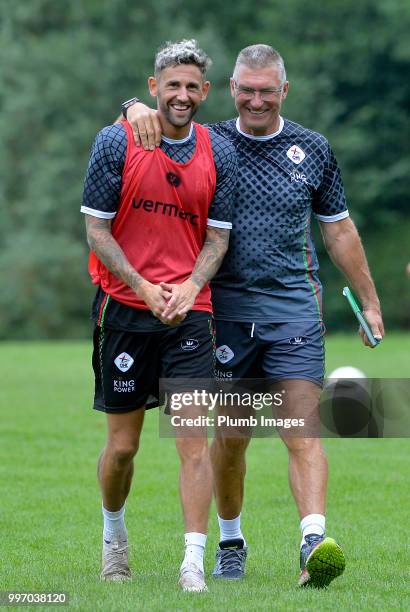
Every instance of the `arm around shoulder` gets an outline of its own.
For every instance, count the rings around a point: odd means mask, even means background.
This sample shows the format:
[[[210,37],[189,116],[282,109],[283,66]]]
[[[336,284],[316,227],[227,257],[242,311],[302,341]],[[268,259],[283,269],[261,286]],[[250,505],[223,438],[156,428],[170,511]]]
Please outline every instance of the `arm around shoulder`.
[[[157,110],[151,108],[139,101],[131,106],[127,110],[127,120],[130,124],[133,130],[135,143],[142,146],[145,150],[154,150],[156,146],[159,146],[161,142],[162,132],[162,127],[158,115]]]

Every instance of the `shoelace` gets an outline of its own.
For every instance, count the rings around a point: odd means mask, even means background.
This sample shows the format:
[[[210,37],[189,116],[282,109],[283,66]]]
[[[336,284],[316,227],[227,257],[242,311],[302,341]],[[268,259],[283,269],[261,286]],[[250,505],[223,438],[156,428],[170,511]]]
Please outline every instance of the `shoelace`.
[[[223,570],[228,571],[232,570],[241,569],[242,562],[245,555],[245,550],[241,549],[226,549],[222,551],[223,553],[219,558],[220,565]]]
[[[310,534],[306,536],[305,539],[308,545],[310,546],[315,543],[320,542],[322,539],[323,541],[323,536],[316,534]]]
[[[302,570],[305,567],[307,559],[312,549],[315,545],[319,543],[323,540],[323,536],[316,534],[310,534],[305,537],[306,544],[302,548],[300,552],[300,565]]]

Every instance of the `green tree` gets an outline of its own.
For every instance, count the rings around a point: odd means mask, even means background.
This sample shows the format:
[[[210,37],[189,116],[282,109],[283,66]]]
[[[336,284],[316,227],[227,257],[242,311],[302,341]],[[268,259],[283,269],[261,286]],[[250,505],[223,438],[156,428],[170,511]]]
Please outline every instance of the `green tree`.
[[[198,36],[206,47],[215,47],[223,56],[223,47],[210,30],[193,31],[183,15],[176,17],[181,2],[164,0],[142,7],[127,0],[62,3],[51,0],[34,0],[30,3],[6,1],[2,3],[0,53],[7,60],[0,75],[0,103],[3,111],[0,120],[0,164],[2,215],[0,230],[0,269],[6,279],[7,289],[0,296],[0,338],[64,337],[89,333],[88,311],[93,292],[86,270],[87,254],[83,217],[79,213],[83,180],[91,144],[98,130],[112,121],[119,111],[121,101],[136,93],[142,97],[147,96],[146,78],[153,71],[153,59],[156,48],[169,38],[170,24],[173,38]],[[222,61],[215,71],[217,78],[223,68]]]
[[[130,0],[80,0],[70,3],[47,0],[4,0],[0,5],[0,51],[3,62],[0,76],[0,200],[3,212],[0,227],[0,269],[3,290],[0,294],[0,338],[68,337],[89,334],[88,311],[93,292],[86,270],[87,250],[80,207],[83,179],[91,144],[99,128],[112,122],[123,100],[135,94],[149,102],[145,78],[151,73],[155,49],[166,40],[196,37],[215,61],[209,75],[213,84],[209,99],[202,109],[198,120],[220,120],[235,114],[227,85],[237,51],[244,46],[258,42],[271,44],[284,54],[291,86],[284,110],[286,116],[326,135],[336,152],[344,177],[350,210],[362,234],[382,300],[388,326],[409,326],[409,284],[403,276],[404,263],[410,259],[407,181],[410,154],[408,144],[408,109],[410,105],[410,47],[407,42],[410,25],[410,4],[405,0],[335,0],[324,4],[309,0],[263,0],[256,5],[244,0],[206,1],[158,0],[144,5]],[[327,321],[331,329],[348,325],[350,315],[341,303],[340,291],[343,281],[319,248],[325,284]]]

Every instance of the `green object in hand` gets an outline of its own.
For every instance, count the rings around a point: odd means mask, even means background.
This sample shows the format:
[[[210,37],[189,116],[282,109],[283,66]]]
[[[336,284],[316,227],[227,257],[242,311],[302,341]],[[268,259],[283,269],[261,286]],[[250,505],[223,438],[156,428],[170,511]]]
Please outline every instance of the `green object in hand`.
[[[356,301],[352,293],[348,287],[344,287],[342,293],[347,298],[348,302],[360,324],[368,340],[373,347],[375,347],[379,345],[382,340],[375,338],[370,327],[363,314],[359,305]]]

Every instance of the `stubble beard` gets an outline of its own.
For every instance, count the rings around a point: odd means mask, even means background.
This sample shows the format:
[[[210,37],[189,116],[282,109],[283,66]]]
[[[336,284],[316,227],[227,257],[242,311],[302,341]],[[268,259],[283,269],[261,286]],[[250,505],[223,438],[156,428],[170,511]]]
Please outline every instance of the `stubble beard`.
[[[191,107],[188,114],[186,118],[181,117],[180,119],[176,117],[172,110],[165,104],[159,103],[159,106],[161,113],[166,121],[175,128],[179,128],[184,127],[189,124],[196,113],[198,109],[198,107],[195,108]]]

